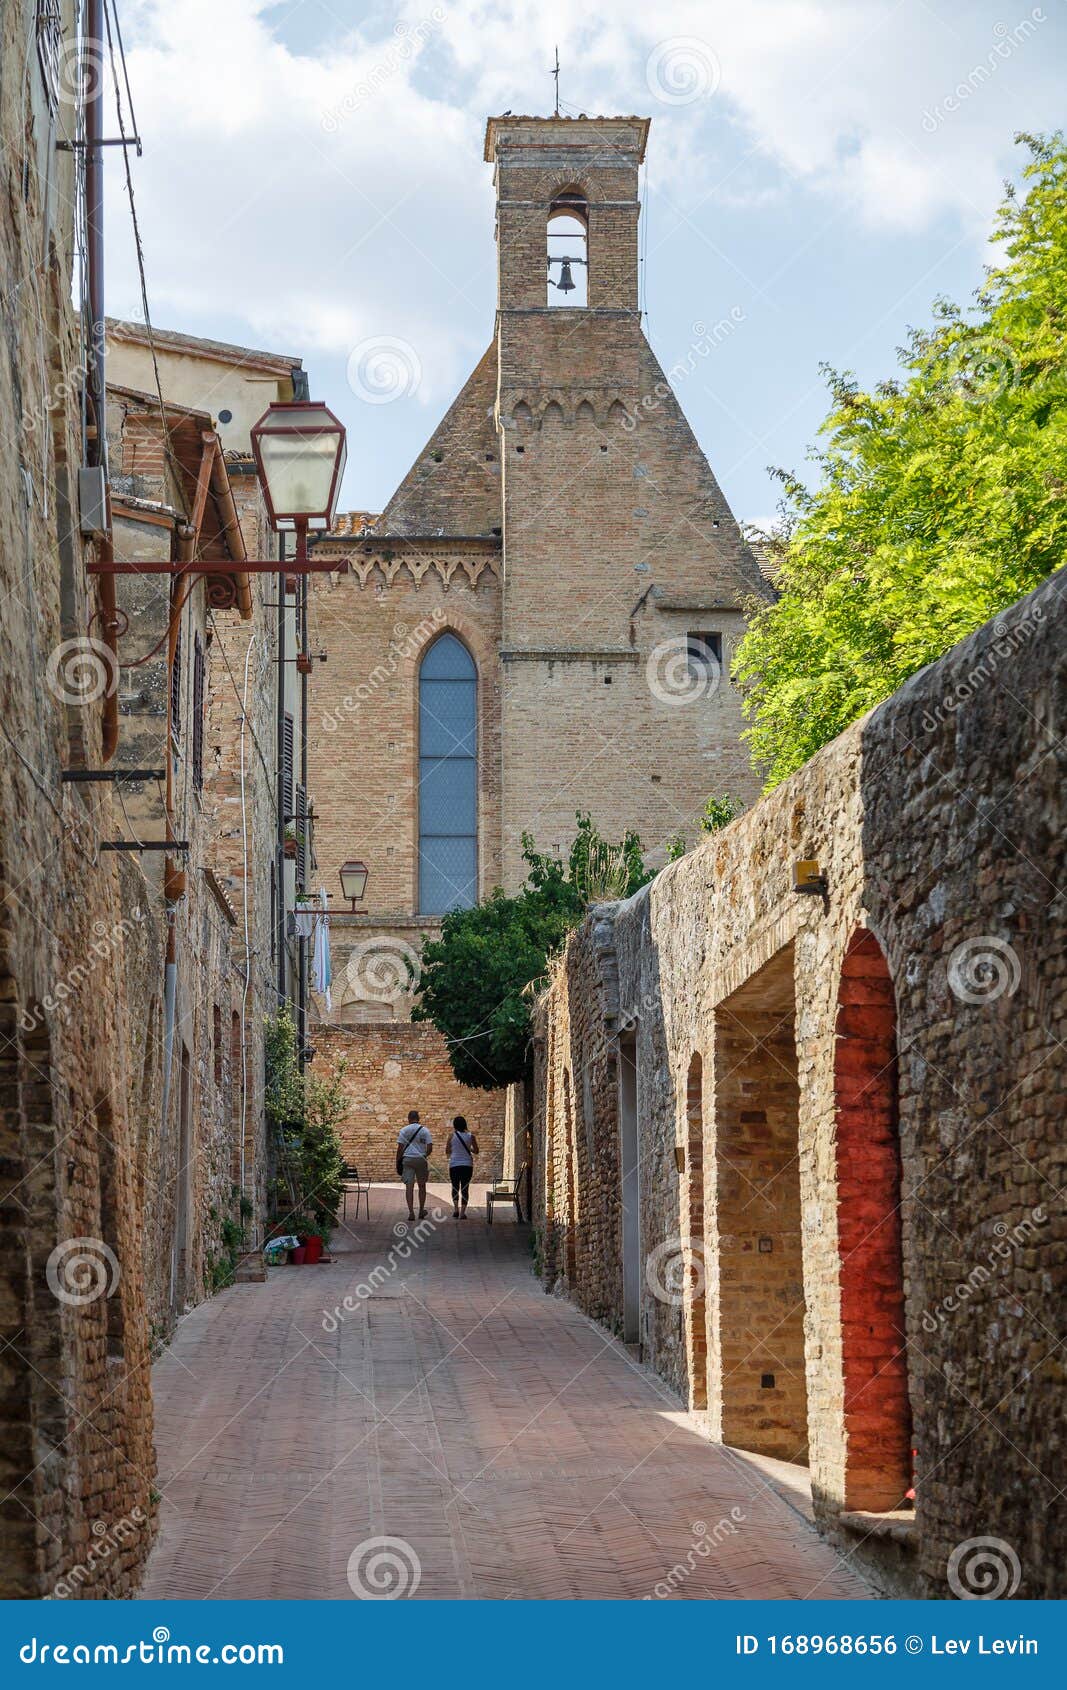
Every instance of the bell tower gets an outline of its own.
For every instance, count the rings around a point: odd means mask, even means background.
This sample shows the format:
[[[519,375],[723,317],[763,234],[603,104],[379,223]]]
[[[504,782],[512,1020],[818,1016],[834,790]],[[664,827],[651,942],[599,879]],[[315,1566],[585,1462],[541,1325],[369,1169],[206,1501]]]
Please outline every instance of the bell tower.
[[[612,579],[602,576],[597,553],[605,542],[614,550],[619,540],[594,522],[583,536],[580,487],[598,488],[608,474],[604,430],[613,407],[618,418],[632,414],[638,398],[641,335],[638,302],[638,171],[644,156],[648,119],[506,117],[489,119],[485,155],[494,165],[497,200],[498,302],[498,419],[501,441],[505,543],[504,648],[561,645],[561,619],[576,590],[602,596],[598,608],[589,596],[575,641],[587,644],[626,636],[618,624],[618,608],[602,601],[618,594],[620,570],[604,557]],[[569,551],[582,568],[559,569]]]

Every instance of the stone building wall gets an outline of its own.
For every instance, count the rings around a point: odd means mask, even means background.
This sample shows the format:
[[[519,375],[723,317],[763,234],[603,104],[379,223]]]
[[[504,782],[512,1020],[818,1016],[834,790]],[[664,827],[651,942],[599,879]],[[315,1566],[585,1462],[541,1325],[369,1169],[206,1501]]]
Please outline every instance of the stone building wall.
[[[395,1158],[397,1134],[406,1121],[409,1109],[416,1108],[434,1136],[431,1177],[447,1181],[446,1139],[453,1116],[462,1114],[479,1140],[475,1178],[479,1181],[499,1178],[503,1170],[503,1111],[500,1094],[462,1086],[454,1079],[440,1035],[429,1024],[393,1022],[351,1029],[319,1027],[315,1033],[315,1074],[334,1071],[343,1061],[349,1109],[339,1129],[345,1158],[366,1179],[396,1181]]]
[[[117,581],[117,601],[126,622],[121,643],[120,731],[116,768],[172,770],[173,837],[188,844],[188,854],[151,852],[142,856],[150,910],[166,959],[137,1002],[160,1041],[160,1083],[144,1128],[148,1149],[142,1187],[147,1310],[153,1342],[163,1342],[181,1313],[226,1282],[232,1245],[222,1236],[229,1222],[253,1235],[262,1224],[267,1179],[263,1104],[263,1019],[272,1003],[268,877],[274,846],[272,776],[256,728],[273,705],[275,664],[264,576],[252,577],[252,615],[214,604],[207,579],[172,582],[170,575],[134,574]],[[109,394],[109,436],[116,556],[123,560],[172,558],[190,520],[193,488],[187,457],[189,415],[165,396],[167,428],[163,429],[158,398],[113,386]],[[155,843],[167,837],[165,782],[151,779],[122,782],[118,836]],[[264,540],[260,500],[243,500],[247,553]],[[173,678],[167,642],[172,598],[179,630]],[[210,419],[193,412],[194,467]],[[166,882],[170,859],[185,875],[180,892]],[[172,1025],[165,1008],[171,976]]]
[[[152,1417],[137,1185],[140,1163],[139,1122],[134,1100],[143,1078],[144,1020],[128,1006],[124,983],[129,955],[138,954],[144,969],[159,963],[155,937],[144,925],[145,885],[137,866],[99,848],[115,835],[115,807],[107,785],[61,778],[101,767],[103,717],[117,679],[101,635],[99,586],[85,572],[92,549],[80,537],[76,471],[83,460],[80,406],[85,374],[71,301],[74,183],[73,154],[55,148],[55,135],[71,139],[72,107],[49,97],[36,47],[37,7],[16,2],[0,8],[0,301],[4,333],[0,369],[0,597],[5,618],[0,683],[0,1190],[0,1326],[5,1354],[0,1395],[0,1595],[126,1596],[135,1585],[154,1527]],[[73,7],[63,0],[58,19],[66,43],[74,30]]]
[[[572,941],[539,1012],[538,1173],[544,1260],[589,1312],[622,1329],[628,1320],[623,1171],[629,1133],[638,1144],[630,1280],[643,1356],[707,1418],[711,1436],[809,1464],[818,1519],[890,1589],[944,1596],[949,1555],[971,1536],[1002,1539],[1007,1584],[1018,1557],[1020,1597],[1063,1596],[1062,1516],[1055,1503],[1064,1392],[1058,1352],[1067,1245],[1061,1112],[1067,961],[1063,940],[1064,580],[1060,575],[929,667],[721,834],[666,870],[632,901],[598,909]],[[567,1261],[567,1218],[588,1196],[594,1213],[615,1204],[614,1242]],[[813,858],[826,878],[826,897],[793,891],[793,863]],[[693,1321],[703,1303],[705,1368]],[[627,1101],[627,1062],[635,1066],[636,1108]],[[916,1503],[906,1505],[913,1448]]]

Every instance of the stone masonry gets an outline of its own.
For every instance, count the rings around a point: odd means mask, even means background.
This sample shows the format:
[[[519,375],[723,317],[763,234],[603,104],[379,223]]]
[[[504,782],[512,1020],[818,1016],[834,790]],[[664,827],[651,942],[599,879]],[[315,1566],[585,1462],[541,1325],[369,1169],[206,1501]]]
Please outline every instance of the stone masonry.
[[[1067,1246],[1061,1108],[1067,965],[1063,934],[1066,577],[1059,575],[925,670],[731,826],[676,863],[626,904],[599,906],[572,940],[537,1013],[535,1205],[547,1285],[567,1289],[591,1315],[632,1337],[654,1368],[706,1416],[710,1437],[808,1465],[819,1522],[888,1592],[945,1596],[951,1552],[973,1536],[1001,1539],[1007,1585],[1017,1556],[1019,1597],[1062,1597],[1062,1317]],[[794,891],[794,864],[814,860],[826,892]]]

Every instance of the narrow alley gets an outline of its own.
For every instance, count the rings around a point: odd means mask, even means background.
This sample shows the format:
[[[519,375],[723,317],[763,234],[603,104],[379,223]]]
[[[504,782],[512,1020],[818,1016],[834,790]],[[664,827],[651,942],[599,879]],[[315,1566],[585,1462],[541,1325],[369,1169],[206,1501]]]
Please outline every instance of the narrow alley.
[[[787,1500],[783,1468],[708,1443],[694,1418],[612,1338],[564,1300],[547,1296],[532,1272],[530,1230],[503,1217],[488,1229],[478,1191],[467,1222],[455,1223],[444,1187],[433,1187],[425,1236],[408,1240],[400,1190],[376,1185],[370,1195],[371,1223],[350,1218],[335,1235],[331,1265],[271,1270],[266,1284],[239,1284],[187,1314],[154,1373],[161,1526],[141,1595],[145,1598],[384,1598],[602,1599],[863,1598],[872,1592]]]

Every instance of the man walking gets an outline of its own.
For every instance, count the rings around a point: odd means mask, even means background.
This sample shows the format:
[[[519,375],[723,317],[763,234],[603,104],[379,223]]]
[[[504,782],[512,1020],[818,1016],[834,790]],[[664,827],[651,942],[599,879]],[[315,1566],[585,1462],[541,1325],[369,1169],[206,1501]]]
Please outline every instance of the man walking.
[[[409,1220],[414,1220],[414,1187],[417,1182],[419,1195],[419,1219],[426,1216],[426,1185],[429,1171],[428,1158],[433,1146],[433,1139],[428,1129],[421,1124],[418,1110],[413,1109],[408,1112],[408,1124],[398,1135],[397,1158],[398,1171],[402,1175],[405,1185]]]

